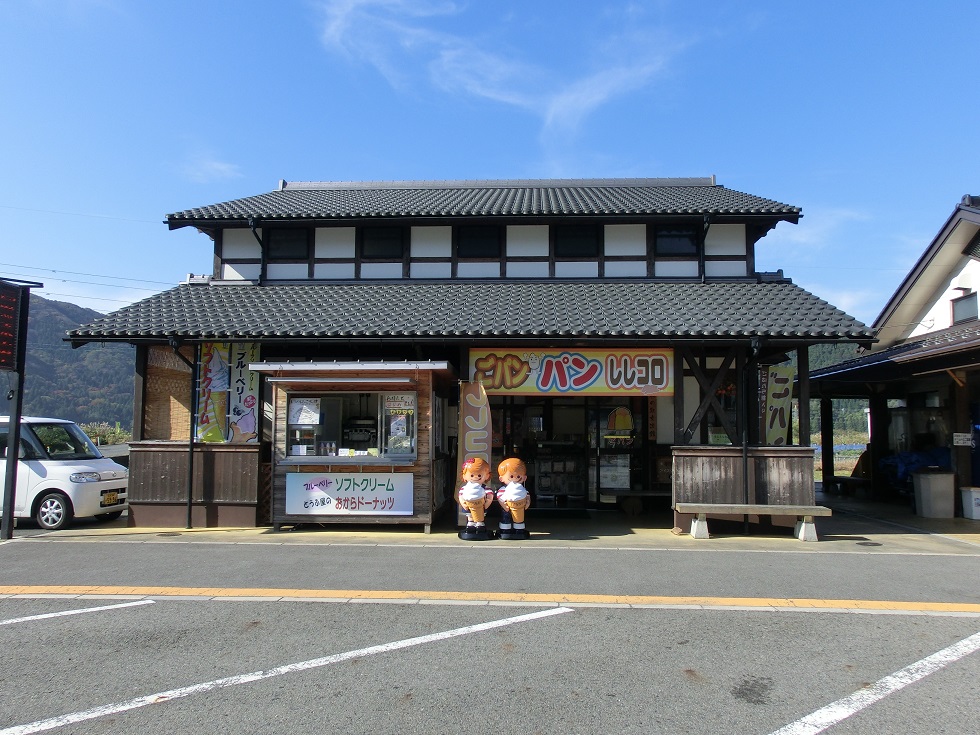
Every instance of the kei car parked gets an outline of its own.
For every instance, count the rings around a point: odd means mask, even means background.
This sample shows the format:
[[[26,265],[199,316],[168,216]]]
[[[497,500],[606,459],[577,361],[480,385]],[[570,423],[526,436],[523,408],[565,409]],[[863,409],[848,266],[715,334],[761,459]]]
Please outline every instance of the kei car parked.
[[[14,518],[32,519],[43,529],[55,530],[67,527],[75,517],[92,517],[101,521],[117,520],[128,507],[128,469],[103,455],[81,428],[71,421],[51,418],[22,417],[20,427],[20,445],[18,455]],[[0,416],[0,484],[5,482],[7,460],[6,456],[10,421],[8,416]]]

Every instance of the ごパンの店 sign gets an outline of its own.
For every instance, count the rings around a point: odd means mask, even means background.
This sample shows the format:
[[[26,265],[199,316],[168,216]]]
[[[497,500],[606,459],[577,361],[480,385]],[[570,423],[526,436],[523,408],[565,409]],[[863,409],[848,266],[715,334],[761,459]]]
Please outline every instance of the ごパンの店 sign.
[[[514,350],[513,349],[470,350],[470,373],[472,382],[481,382],[488,394],[624,395],[673,395],[673,349],[629,350]]]

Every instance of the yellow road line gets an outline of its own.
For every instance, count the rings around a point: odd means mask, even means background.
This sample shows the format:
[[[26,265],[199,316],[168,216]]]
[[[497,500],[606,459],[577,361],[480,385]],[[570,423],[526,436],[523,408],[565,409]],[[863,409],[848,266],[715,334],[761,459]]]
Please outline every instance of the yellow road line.
[[[338,590],[278,588],[238,588],[147,586],[67,585],[0,585],[0,596],[66,595],[71,596],[130,596],[163,597],[186,596],[214,598],[241,597],[286,599],[295,598],[318,599],[456,602],[502,602],[563,605],[568,604],[596,605],[718,608],[725,607],[780,609],[836,610],[980,614],[980,604],[964,603],[800,598],[782,598],[565,594],[412,590]]]

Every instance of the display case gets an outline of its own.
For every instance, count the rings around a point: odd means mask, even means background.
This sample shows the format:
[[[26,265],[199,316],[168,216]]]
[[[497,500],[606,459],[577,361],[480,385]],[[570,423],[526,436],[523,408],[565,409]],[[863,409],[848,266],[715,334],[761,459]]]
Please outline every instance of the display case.
[[[397,393],[338,393],[319,395],[290,395],[287,404],[286,452],[289,461],[303,463],[302,457],[330,457],[332,462],[342,462],[345,458],[410,460],[416,458],[417,432],[417,394],[413,392]]]

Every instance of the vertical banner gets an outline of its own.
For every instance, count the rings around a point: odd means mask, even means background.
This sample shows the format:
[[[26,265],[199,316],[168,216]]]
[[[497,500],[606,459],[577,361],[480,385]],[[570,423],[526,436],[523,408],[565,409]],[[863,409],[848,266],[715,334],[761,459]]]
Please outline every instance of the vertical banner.
[[[258,443],[258,374],[248,369],[249,363],[259,362],[260,356],[259,343],[231,344],[230,355],[230,369],[228,422],[227,441],[234,443]]]
[[[482,382],[470,382],[460,381],[458,448],[458,458],[460,465],[467,458],[482,458],[489,463],[491,456],[491,424],[489,404]]]
[[[202,343],[201,348],[201,355],[198,367],[198,411],[196,419],[196,437],[199,442],[224,442],[227,422],[227,408],[229,381],[229,368],[228,363],[229,347],[228,343]]]
[[[795,368],[791,365],[783,366],[769,366],[766,370],[764,377],[765,389],[764,397],[765,443],[770,446],[784,446],[788,444],[788,440],[792,411],[792,403],[793,383],[795,376]]]

